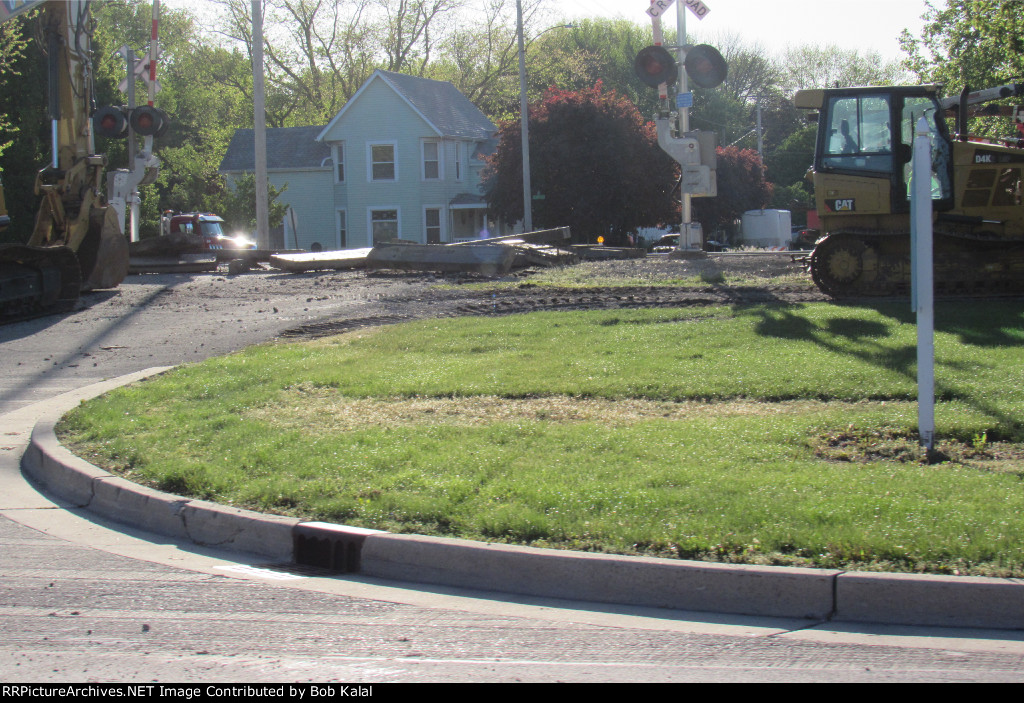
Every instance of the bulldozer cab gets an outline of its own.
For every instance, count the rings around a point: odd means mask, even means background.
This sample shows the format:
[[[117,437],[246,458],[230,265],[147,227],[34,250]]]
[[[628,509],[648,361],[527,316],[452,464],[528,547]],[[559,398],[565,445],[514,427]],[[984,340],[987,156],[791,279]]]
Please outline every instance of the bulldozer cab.
[[[938,86],[907,86],[903,87],[873,87],[799,91],[796,102],[798,107],[818,110],[818,130],[814,166],[814,179],[818,211],[827,215],[854,217],[859,215],[880,216],[909,212],[912,144],[918,121],[923,117],[932,132],[932,192],[936,210],[950,209],[953,203],[951,142],[943,111],[938,100]]]

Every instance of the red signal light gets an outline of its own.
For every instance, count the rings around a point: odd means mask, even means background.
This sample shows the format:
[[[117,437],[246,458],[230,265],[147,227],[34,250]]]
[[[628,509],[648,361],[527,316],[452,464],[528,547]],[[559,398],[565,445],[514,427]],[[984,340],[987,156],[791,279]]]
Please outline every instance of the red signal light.
[[[708,89],[716,87],[724,81],[727,75],[727,63],[718,50],[709,45],[697,45],[688,50],[684,63],[685,69],[690,80],[699,87]]]
[[[132,128],[138,135],[160,137],[165,133],[169,126],[170,120],[166,113],[157,108],[149,106],[141,106],[133,110],[130,119]]]
[[[665,48],[660,46],[649,46],[639,52],[634,62],[634,71],[638,78],[645,84],[651,87],[657,87],[662,84],[674,84],[677,79],[677,65],[675,60]]]
[[[106,106],[97,110],[93,117],[93,125],[95,133],[101,136],[109,138],[123,138],[127,136],[128,132],[128,118],[123,107]]]

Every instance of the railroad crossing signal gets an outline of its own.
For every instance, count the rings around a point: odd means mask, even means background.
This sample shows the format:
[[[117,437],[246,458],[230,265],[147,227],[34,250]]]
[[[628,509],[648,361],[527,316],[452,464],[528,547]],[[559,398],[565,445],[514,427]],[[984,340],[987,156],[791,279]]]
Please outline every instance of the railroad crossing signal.
[[[697,86],[708,89],[716,87],[726,80],[728,64],[718,50],[708,44],[687,47],[684,65],[687,75]],[[674,84],[677,80],[677,64],[669,51],[664,46],[647,46],[639,52],[634,63],[635,72],[642,82],[651,87],[657,87],[661,84]]]
[[[108,138],[126,138],[129,133],[129,125],[136,134],[146,137],[151,136],[160,137],[166,132],[170,125],[170,119],[164,111],[147,105],[134,108],[130,110],[123,106],[106,106],[98,109],[93,117],[93,124],[96,135]]]
[[[151,76],[150,65],[150,57],[147,51],[142,58],[134,60],[133,74],[136,80],[141,80],[149,89]],[[118,89],[123,93],[128,93],[128,78],[126,77],[119,82]],[[155,80],[154,85],[154,92],[158,92],[162,89],[159,80]],[[132,50],[125,46],[121,50],[122,54]]]

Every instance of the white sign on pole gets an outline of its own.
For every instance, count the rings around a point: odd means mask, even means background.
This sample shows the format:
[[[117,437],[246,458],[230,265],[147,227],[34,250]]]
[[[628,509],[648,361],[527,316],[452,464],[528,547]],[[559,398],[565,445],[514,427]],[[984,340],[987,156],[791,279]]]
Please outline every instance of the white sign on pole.
[[[685,0],[686,5],[699,20],[703,20],[710,12],[710,8],[705,5],[704,3],[699,0]]]
[[[134,64],[134,71],[135,79],[140,80],[148,87],[150,83],[150,57],[148,51],[141,60],[136,58]],[[128,79],[126,78],[120,81],[118,85],[120,92],[128,94]],[[155,92],[159,92],[162,88],[158,79],[155,84]],[[123,54],[127,51],[132,51],[127,47],[122,47],[121,52]]]
[[[653,20],[659,17],[668,9],[672,6],[674,0],[653,0],[650,6],[646,11]]]

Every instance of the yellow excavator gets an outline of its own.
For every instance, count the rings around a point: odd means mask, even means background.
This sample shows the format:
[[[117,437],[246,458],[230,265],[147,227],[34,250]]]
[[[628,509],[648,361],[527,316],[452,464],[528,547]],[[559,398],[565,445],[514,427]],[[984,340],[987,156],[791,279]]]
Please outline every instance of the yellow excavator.
[[[811,178],[822,232],[809,259],[810,272],[818,287],[835,298],[904,295],[910,290],[910,210],[911,152],[916,125],[923,116],[931,132],[935,286],[937,295],[1018,295],[1024,293],[1024,155],[1019,134],[1007,140],[980,140],[969,135],[971,113],[1012,115],[1020,122],[1021,108],[1000,108],[992,103],[1024,95],[1024,84],[1012,84],[943,98],[937,85],[841,88],[797,91],[795,106],[818,112],[818,132]],[[947,120],[956,124],[952,135]]]
[[[82,291],[117,287],[128,272],[128,245],[118,212],[106,202],[100,190],[107,161],[105,155],[95,153],[91,115],[94,110],[92,61],[90,42],[93,26],[88,0],[6,0],[0,3],[0,23],[36,8],[41,12],[42,43],[48,61],[52,159],[36,176],[35,191],[42,199],[32,234],[26,244],[0,244],[0,319],[6,320],[73,307]],[[0,229],[10,223],[0,184]]]

